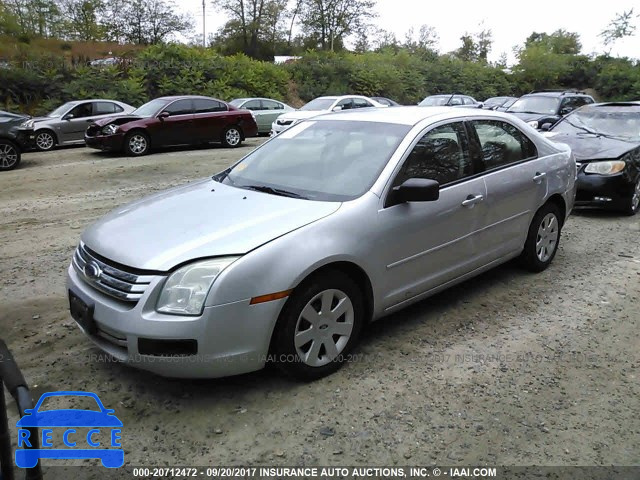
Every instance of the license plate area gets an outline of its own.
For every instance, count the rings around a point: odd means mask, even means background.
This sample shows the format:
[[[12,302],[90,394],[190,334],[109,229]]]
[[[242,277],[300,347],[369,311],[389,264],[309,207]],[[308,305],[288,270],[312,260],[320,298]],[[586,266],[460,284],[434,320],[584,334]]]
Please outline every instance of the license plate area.
[[[94,310],[93,306],[88,305],[75,294],[71,291],[69,291],[69,296],[70,312],[73,319],[89,334],[96,334],[96,325],[93,316]]]

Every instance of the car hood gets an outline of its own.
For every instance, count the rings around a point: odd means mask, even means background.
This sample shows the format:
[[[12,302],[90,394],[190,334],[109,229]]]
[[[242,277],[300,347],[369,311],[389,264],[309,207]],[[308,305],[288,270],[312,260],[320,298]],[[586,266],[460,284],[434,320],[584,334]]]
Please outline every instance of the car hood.
[[[90,249],[112,261],[131,267],[146,270],[167,271],[180,264],[199,258],[227,255],[244,254],[274,239],[338,211],[341,204],[336,202],[321,202],[278,196],[229,186],[207,179],[166,191],[116,209],[87,229],[82,236],[82,240]]]
[[[280,116],[279,119],[284,120],[284,119],[289,120],[301,120],[306,119],[320,115],[330,113],[330,111],[324,110],[318,111],[295,111],[289,112]]]
[[[577,161],[582,162],[593,160],[598,160],[615,159],[636,148],[640,145],[640,142],[631,142],[618,139],[593,135],[581,135],[558,133],[556,134],[552,131],[544,135],[554,142],[564,143],[570,146],[574,154]]]
[[[147,117],[138,116],[134,115],[121,115],[117,116],[113,116],[99,119],[92,123],[100,127],[113,123],[114,124],[120,125],[131,122],[141,120],[147,118]]]

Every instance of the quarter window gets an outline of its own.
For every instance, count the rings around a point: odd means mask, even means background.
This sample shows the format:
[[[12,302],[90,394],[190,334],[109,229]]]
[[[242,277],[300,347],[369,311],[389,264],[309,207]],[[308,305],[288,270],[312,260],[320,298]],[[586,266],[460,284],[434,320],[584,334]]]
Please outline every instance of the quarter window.
[[[490,120],[478,120],[471,122],[478,136],[482,152],[482,159],[485,170],[496,168],[507,165],[537,156],[537,151],[534,143],[516,127],[506,122]]]
[[[194,101],[195,113],[209,113],[223,111],[227,111],[227,107],[222,103],[218,101],[210,99],[195,99]]]
[[[178,100],[167,106],[164,110],[172,116],[188,114],[192,114],[192,103],[190,99],[185,99],[183,100]]]
[[[466,145],[466,138],[463,123],[457,122],[437,127],[427,133],[420,139],[411,152],[396,179],[393,186],[396,186],[411,178],[419,178],[437,180],[442,186],[464,178],[473,172],[472,163]]]

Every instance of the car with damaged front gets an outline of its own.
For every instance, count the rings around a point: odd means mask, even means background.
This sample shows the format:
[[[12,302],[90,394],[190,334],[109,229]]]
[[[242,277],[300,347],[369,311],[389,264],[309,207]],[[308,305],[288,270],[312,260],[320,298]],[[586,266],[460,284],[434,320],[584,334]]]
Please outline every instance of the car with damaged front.
[[[619,211],[628,215],[635,215],[640,209],[640,102],[614,102],[584,106],[565,117],[544,134],[555,141],[567,144],[571,147],[576,159],[578,168],[576,207],[593,207]]]
[[[22,127],[29,117],[4,111],[0,111],[0,171],[12,170],[18,166],[21,160],[22,152],[33,147],[34,139],[34,133],[33,129]]]
[[[551,264],[559,244],[562,227],[572,208],[575,192],[575,162],[568,146],[551,142],[513,116],[490,111],[448,108],[397,107],[386,109],[365,109],[329,114],[302,121],[269,140],[225,170],[212,176],[117,208],[84,231],[68,270],[67,286],[72,317],[99,348],[134,366],[171,377],[217,377],[256,371],[271,361],[295,378],[314,379],[330,374],[347,361],[363,330],[374,321],[516,257],[528,269],[541,272]]]
[[[220,100],[202,96],[168,96],[155,99],[143,105],[128,115],[114,116],[95,122],[86,129],[84,140],[87,146],[104,151],[124,152],[131,156],[145,155],[155,148],[183,145],[205,145],[211,143],[221,143],[226,147],[232,148],[239,147],[246,138],[256,136],[258,129],[255,117],[250,111],[239,109]]]

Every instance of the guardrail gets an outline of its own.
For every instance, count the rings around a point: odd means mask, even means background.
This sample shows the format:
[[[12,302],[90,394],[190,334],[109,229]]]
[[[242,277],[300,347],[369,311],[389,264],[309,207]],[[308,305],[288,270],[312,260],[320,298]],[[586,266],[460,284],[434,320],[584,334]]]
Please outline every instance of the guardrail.
[[[21,372],[5,342],[0,339],[0,480],[15,480],[14,467],[14,457],[11,444],[11,440],[3,384],[10,393],[14,399],[18,408],[19,417],[23,416],[26,409],[33,408],[33,401],[26,382]],[[42,472],[39,462],[34,468],[24,469],[24,480],[43,480]],[[29,427],[32,448],[39,449],[38,431],[37,427]]]

